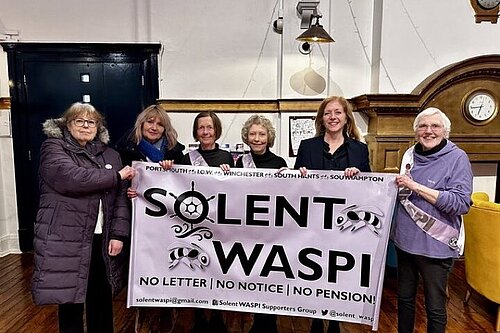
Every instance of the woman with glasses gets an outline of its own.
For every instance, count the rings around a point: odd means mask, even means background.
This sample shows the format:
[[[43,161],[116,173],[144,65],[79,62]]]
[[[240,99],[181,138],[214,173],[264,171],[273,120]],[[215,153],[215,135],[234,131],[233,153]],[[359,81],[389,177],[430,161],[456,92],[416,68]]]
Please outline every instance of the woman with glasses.
[[[447,323],[447,282],[454,261],[459,255],[461,250],[460,243],[461,215],[467,213],[471,204],[472,182],[473,177],[470,163],[466,153],[449,140],[451,121],[440,109],[430,107],[419,113],[415,119],[413,126],[417,143],[406,151],[403,157],[401,175],[396,177],[396,182],[400,189],[400,194],[391,234],[391,238],[396,246],[398,278],[398,333],[409,333],[414,331],[416,294],[420,275],[423,282],[427,320],[427,333],[445,333]]]
[[[300,143],[294,168],[299,169],[304,177],[307,173],[307,169],[344,171],[345,175],[350,177],[361,172],[370,172],[368,148],[365,144],[361,142],[361,135],[356,125],[351,105],[344,97],[332,96],[323,100],[319,107],[315,120],[316,133],[315,137],[303,140]],[[319,319],[313,319],[310,333],[322,333],[324,330],[323,325],[323,321]],[[340,326],[338,321],[329,321],[328,328],[328,333],[340,333]]]
[[[134,177],[135,171],[129,166],[123,167],[118,153],[106,145],[109,139],[103,116],[90,104],[74,103],[65,112],[61,118],[47,120],[43,125],[43,131],[48,137],[41,145],[39,174],[40,202],[35,224],[34,253],[34,268],[32,284],[32,294],[36,305],[58,304],[59,332],[64,333],[84,332],[83,314],[85,308],[87,332],[113,332],[112,295],[116,295],[126,283],[126,270],[128,259],[126,246],[130,233],[130,213],[126,196],[126,181]]]

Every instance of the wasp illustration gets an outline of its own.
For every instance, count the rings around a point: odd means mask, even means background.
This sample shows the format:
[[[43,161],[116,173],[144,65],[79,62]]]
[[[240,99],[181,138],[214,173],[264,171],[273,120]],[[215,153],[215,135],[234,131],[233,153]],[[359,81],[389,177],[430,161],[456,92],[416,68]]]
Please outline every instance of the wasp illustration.
[[[366,226],[376,234],[378,235],[378,229],[380,229],[382,221],[379,219],[385,215],[376,207],[369,207],[363,206],[359,207],[356,205],[352,205],[347,207],[341,211],[334,224],[342,231],[352,226],[351,232],[353,232],[365,226]]]
[[[169,259],[171,263],[169,267],[171,269],[177,266],[178,262],[182,262],[194,271],[196,265],[202,270],[209,264],[209,257],[202,248],[192,242],[191,244],[182,244],[179,246],[170,247],[169,252]]]

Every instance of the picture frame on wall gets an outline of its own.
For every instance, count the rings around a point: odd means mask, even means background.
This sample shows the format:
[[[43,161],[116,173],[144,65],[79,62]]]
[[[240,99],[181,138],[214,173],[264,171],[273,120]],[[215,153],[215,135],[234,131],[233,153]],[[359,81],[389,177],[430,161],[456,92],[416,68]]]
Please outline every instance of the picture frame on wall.
[[[315,116],[293,116],[289,118],[289,157],[296,157],[297,153],[301,140],[313,137],[316,133],[315,126]]]

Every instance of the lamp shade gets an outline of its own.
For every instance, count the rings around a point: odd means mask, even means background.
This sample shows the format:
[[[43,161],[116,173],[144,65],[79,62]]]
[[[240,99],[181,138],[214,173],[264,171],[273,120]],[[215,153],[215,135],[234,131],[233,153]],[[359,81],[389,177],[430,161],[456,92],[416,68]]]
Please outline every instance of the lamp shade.
[[[304,42],[308,42],[327,43],[334,42],[333,38],[324,30],[322,25],[319,22],[319,17],[316,17],[316,22],[307,30],[296,38],[296,40]]]

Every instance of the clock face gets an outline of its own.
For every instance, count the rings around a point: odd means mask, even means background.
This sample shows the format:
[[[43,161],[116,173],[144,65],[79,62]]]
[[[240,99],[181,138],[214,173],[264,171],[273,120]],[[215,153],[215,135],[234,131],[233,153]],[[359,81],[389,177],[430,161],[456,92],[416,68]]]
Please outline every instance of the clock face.
[[[482,8],[487,9],[492,9],[499,5],[500,4],[500,0],[477,0],[477,2]]]
[[[467,98],[464,106],[465,108],[465,114],[468,119],[479,123],[488,121],[492,119],[496,116],[497,111],[497,107],[495,99],[492,95],[487,92],[481,91],[472,94]]]

